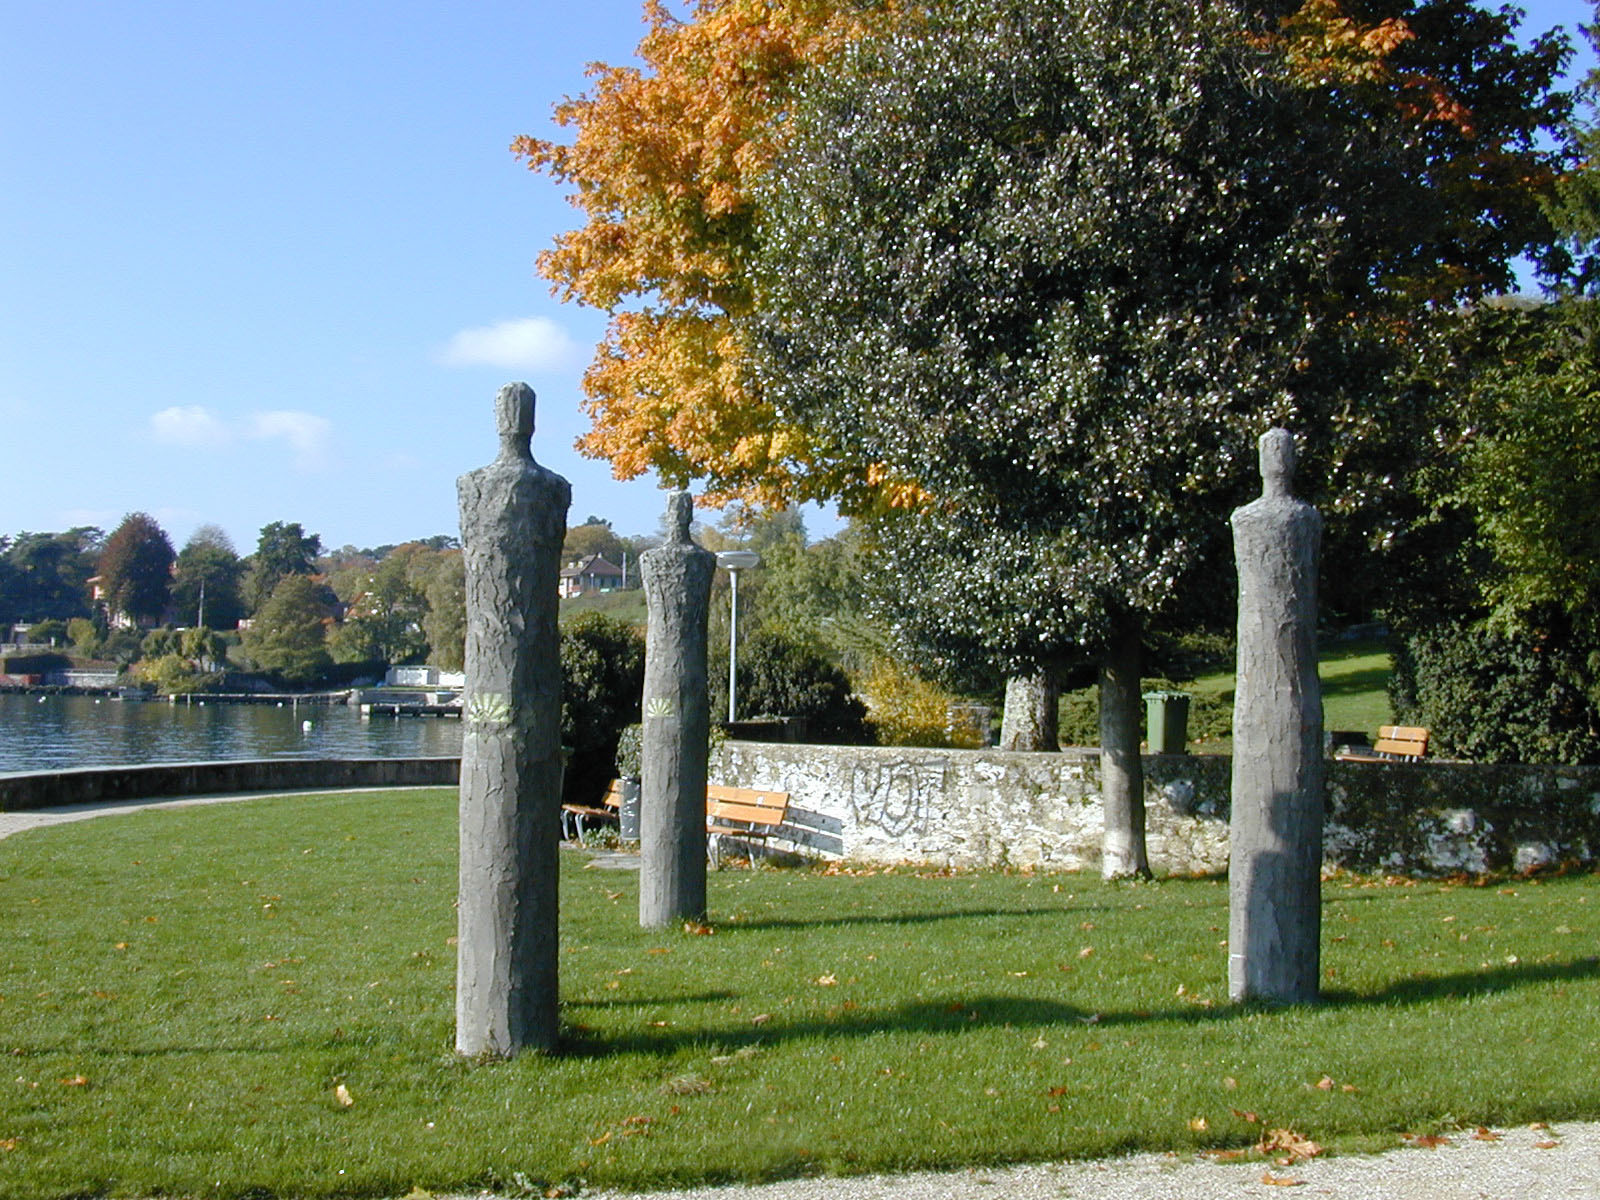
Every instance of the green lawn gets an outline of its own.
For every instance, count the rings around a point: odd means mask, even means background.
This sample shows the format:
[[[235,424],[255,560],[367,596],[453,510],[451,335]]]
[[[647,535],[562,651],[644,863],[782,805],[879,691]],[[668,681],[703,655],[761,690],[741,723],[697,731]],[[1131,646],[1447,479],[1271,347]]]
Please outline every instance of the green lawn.
[[[1337,1149],[1369,1149],[1451,1126],[1599,1117],[1600,878],[1583,876],[1478,888],[1336,879],[1325,887],[1326,1004],[1273,1012],[1225,1003],[1226,886],[1212,879],[1111,886],[1084,876],[730,871],[712,876],[710,935],[640,931],[635,873],[584,869],[582,853],[563,855],[563,985],[568,1042],[561,1056],[471,1065],[453,1057],[454,794],[437,790],[279,799],[118,817],[15,836],[0,844],[0,1196],[385,1196],[486,1186],[533,1196],[563,1184],[646,1186],[1248,1145],[1267,1127],[1290,1128]]]

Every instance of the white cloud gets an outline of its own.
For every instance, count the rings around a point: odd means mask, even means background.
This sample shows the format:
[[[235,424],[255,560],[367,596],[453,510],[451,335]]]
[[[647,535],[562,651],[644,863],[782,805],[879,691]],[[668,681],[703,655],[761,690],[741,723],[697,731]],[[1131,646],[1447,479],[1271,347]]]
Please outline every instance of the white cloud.
[[[542,316],[498,322],[492,325],[459,331],[438,354],[437,359],[442,365],[459,367],[490,366],[527,370],[538,373],[549,373],[572,369],[580,360],[580,348],[559,324]]]
[[[245,441],[281,441],[292,451],[295,469],[305,472],[316,471],[327,465],[333,425],[328,419],[306,412],[291,410],[258,411],[236,421],[226,421],[203,405],[170,407],[152,415],[149,422],[151,436],[158,443],[185,448],[216,450]]]
[[[333,424],[325,418],[309,413],[290,410],[274,410],[252,414],[247,425],[247,436],[256,440],[283,439],[294,451],[296,467],[303,471],[312,471],[326,465]]]
[[[213,448],[225,445],[233,439],[229,429],[214,413],[202,406],[178,406],[159,411],[150,418],[151,432],[157,442],[189,448]]]

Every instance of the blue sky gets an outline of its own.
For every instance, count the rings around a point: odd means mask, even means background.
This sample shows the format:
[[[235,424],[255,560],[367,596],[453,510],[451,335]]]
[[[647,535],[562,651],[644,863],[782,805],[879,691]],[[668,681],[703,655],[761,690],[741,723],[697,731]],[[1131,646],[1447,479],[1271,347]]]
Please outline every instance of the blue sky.
[[[0,534],[95,524],[111,530],[130,510],[152,513],[180,546],[200,523],[219,523],[247,553],[268,521],[298,521],[330,547],[373,545],[456,531],[454,478],[493,457],[492,399],[500,383],[525,378],[539,394],[535,457],[573,481],[572,524],[597,513],[626,533],[654,531],[664,499],[652,480],[621,483],[571,448],[584,427],[578,379],[604,324],[598,313],[557,303],[532,270],[534,255],[579,218],[553,183],[529,173],[507,151],[516,134],[551,134],[550,106],[583,88],[585,63],[627,61],[643,30],[639,0],[588,0],[584,4],[322,0],[0,0],[0,429]],[[1590,20],[1587,0],[1532,0],[1526,29]],[[812,534],[828,532],[833,522],[812,513]]]

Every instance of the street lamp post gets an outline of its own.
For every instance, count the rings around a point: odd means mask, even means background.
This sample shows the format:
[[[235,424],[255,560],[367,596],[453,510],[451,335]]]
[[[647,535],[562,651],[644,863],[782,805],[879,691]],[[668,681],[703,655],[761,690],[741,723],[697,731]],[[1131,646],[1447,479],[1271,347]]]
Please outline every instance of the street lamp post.
[[[720,551],[717,555],[717,565],[729,571],[731,589],[730,612],[728,704],[728,722],[736,721],[736,677],[738,609],[738,581],[740,571],[758,566],[761,560],[757,552],[745,550]]]

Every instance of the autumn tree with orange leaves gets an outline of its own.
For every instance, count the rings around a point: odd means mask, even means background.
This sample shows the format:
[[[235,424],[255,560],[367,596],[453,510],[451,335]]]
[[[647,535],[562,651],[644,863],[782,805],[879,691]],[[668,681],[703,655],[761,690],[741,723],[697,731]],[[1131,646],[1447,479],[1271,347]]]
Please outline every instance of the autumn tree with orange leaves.
[[[736,327],[754,303],[744,266],[754,239],[749,187],[773,155],[774,119],[798,75],[883,18],[883,6],[846,0],[699,0],[689,21],[677,20],[659,0],[647,0],[648,30],[637,51],[644,67],[591,66],[592,90],[556,106],[556,122],[575,131],[570,145],[524,136],[512,148],[533,169],[571,186],[586,222],[539,256],[538,268],[558,294],[610,312],[610,326],[583,381],[592,428],[579,445],[586,454],[609,460],[619,478],[654,470],[674,486],[701,479],[714,500],[741,497],[761,504],[847,493],[855,484],[831,466],[828,447],[783,422],[748,384]]]

